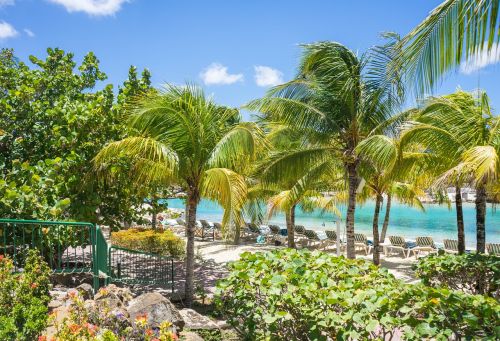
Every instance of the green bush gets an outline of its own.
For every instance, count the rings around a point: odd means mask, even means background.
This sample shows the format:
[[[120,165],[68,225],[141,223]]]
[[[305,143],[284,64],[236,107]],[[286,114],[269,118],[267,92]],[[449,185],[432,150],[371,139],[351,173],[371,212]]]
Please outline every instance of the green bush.
[[[185,251],[185,244],[184,240],[177,236],[170,230],[159,229],[132,228],[112,233],[111,237],[111,241],[113,245],[138,251],[147,252],[161,255],[177,257],[183,256]]]
[[[244,253],[240,260],[231,264],[229,276],[217,284],[216,302],[219,310],[245,339],[297,340],[358,339],[385,339],[397,336],[402,339],[435,339],[488,337],[494,339],[500,317],[500,306],[495,300],[484,296],[466,294],[459,291],[427,287],[423,284],[409,285],[398,280],[384,269],[379,268],[364,260],[350,260],[323,253],[303,250],[284,249],[266,253]]]
[[[0,340],[35,340],[47,326],[48,310],[47,306],[50,299],[49,295],[50,279],[50,269],[36,251],[30,250],[27,258],[25,267],[23,272],[19,274],[13,274],[13,261],[0,255]]]
[[[436,255],[430,255],[421,259],[415,266],[415,274],[421,279],[424,284],[435,287],[446,287],[452,289],[474,294],[483,294],[500,300],[500,256],[471,253],[459,255],[452,254]]]

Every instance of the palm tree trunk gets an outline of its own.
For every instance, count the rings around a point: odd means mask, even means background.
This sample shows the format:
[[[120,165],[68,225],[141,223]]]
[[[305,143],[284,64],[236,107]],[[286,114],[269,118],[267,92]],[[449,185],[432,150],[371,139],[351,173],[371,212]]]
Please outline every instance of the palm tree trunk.
[[[346,224],[347,258],[352,259],[356,258],[355,250],[354,237],[354,219],[356,203],[356,193],[358,184],[357,167],[355,163],[351,163],[347,165],[348,175],[348,184],[349,188],[347,213],[346,218]]]
[[[390,194],[388,194],[387,198],[386,209],[384,219],[383,226],[380,238],[380,242],[384,243],[385,241],[387,231],[390,217],[391,204],[392,200],[392,195]]]
[[[462,255],[465,251],[465,244],[464,225],[463,212],[462,203],[461,188],[458,186],[456,186],[455,202],[457,217],[457,227],[458,237],[457,235],[458,243],[458,253]]]
[[[286,213],[285,215],[287,228],[287,235],[288,247],[291,248],[295,248],[294,236],[295,216],[295,209],[296,205],[293,205]]]
[[[235,224],[234,227],[234,237],[233,241],[235,245],[239,245],[240,244],[241,234],[241,227],[237,224]]]
[[[476,244],[477,244],[476,248],[478,253],[485,253],[485,227],[486,205],[486,189],[484,185],[480,185],[480,187],[476,189],[476,199],[475,203],[476,207]]]
[[[185,287],[185,301],[187,306],[191,307],[193,299],[194,289],[193,281],[194,275],[194,237],[195,233],[196,219],[197,205],[199,201],[199,192],[197,188],[191,188],[188,194],[188,205],[187,227],[186,229],[187,233],[186,256],[186,264]]]
[[[379,238],[378,223],[381,204],[383,199],[381,195],[377,194],[376,198],[374,215],[373,220],[373,262],[375,265],[379,265],[380,263],[379,242]]]

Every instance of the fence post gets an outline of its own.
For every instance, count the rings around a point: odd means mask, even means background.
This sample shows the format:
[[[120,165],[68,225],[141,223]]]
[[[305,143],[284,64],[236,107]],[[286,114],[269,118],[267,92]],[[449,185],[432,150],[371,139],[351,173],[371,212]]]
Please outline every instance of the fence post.
[[[99,268],[98,264],[99,254],[98,256],[99,248],[96,246],[97,242],[97,232],[99,228],[97,224],[92,224],[91,234],[92,236],[92,241],[93,263],[93,284],[94,294],[95,292],[96,294],[99,289],[100,284],[99,279]]]

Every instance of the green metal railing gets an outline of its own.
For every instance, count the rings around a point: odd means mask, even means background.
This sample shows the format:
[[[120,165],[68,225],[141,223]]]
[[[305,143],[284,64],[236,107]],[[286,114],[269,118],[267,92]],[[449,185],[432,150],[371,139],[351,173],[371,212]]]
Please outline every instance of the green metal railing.
[[[111,282],[120,282],[130,284],[148,284],[171,285],[174,291],[174,264],[172,258],[108,245],[101,229],[93,223],[0,219],[0,254],[13,259],[15,271],[22,271],[29,248],[37,248],[54,273],[91,273],[93,277],[93,286],[96,292],[100,287],[100,278],[104,278],[105,285]]]
[[[0,219],[0,253],[13,259],[15,271],[20,271],[23,267],[29,248],[36,248],[52,270],[56,273],[91,273],[95,276],[97,272],[94,260],[96,253],[96,229],[92,223],[25,220]],[[98,289],[98,278],[94,278],[94,288]]]
[[[107,276],[109,271],[108,267],[108,263],[109,247],[101,229],[99,226],[96,226],[96,250],[99,250],[96,254],[96,264],[97,270],[100,276]]]
[[[132,250],[114,246],[109,247],[109,263],[108,265],[110,282],[120,282],[128,284],[158,285],[171,286],[172,292],[174,291],[174,263],[173,258],[164,256]]]

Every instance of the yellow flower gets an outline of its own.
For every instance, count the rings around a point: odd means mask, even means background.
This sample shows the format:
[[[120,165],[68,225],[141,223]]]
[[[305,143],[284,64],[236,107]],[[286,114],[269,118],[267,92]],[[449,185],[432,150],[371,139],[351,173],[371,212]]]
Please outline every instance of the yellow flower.
[[[430,302],[437,305],[438,303],[439,305],[439,299],[437,298],[434,298],[430,299]]]

